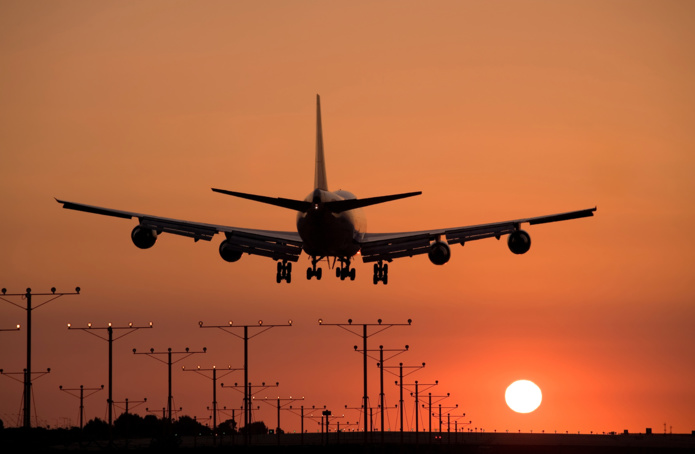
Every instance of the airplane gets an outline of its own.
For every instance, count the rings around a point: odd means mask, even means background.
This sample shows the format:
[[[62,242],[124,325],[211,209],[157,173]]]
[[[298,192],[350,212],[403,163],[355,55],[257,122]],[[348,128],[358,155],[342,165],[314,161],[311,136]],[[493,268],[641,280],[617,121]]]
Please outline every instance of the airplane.
[[[237,262],[244,254],[268,257],[277,261],[276,282],[292,282],[292,262],[297,262],[303,250],[310,257],[311,263],[306,272],[307,279],[322,279],[322,269],[316,266],[325,259],[329,268],[335,268],[337,278],[355,280],[356,274],[351,262],[358,253],[365,263],[373,262],[373,284],[388,283],[389,263],[398,258],[426,254],[434,265],[444,265],[451,257],[450,245],[494,237],[498,239],[508,234],[507,246],[513,254],[525,254],[531,247],[530,235],[519,227],[523,224],[535,225],[594,216],[597,207],[563,213],[478,225],[397,233],[367,233],[363,207],[420,195],[421,191],[365,198],[359,198],[344,190],[328,191],[321,116],[320,95],[316,96],[316,139],[314,189],[304,200],[277,198],[213,188],[214,192],[276,206],[296,211],[296,231],[271,231],[201,223],[167,218],[82,204],[56,199],[65,209],[129,219],[137,218],[139,222],[131,232],[131,240],[140,249],[152,248],[160,234],[167,233],[208,241],[217,233],[223,233],[225,237],[219,247],[219,254],[226,262]]]

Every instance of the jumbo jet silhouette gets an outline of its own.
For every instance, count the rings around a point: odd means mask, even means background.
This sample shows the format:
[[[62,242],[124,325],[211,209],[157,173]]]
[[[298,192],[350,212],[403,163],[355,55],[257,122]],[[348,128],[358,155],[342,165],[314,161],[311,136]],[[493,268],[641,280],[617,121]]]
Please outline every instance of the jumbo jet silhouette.
[[[533,225],[593,216],[594,208],[536,217],[478,225],[398,233],[368,233],[362,208],[368,206],[422,194],[415,192],[359,199],[349,192],[341,190],[330,192],[328,188],[324,153],[320,106],[320,98],[317,94],[316,148],[314,190],[303,200],[269,197],[212,188],[216,192],[286,208],[297,212],[296,231],[270,231],[209,224],[167,218],[82,204],[56,199],[64,208],[98,214],[130,219],[135,217],[140,221],[131,232],[132,241],[138,248],[147,249],[154,245],[160,233],[169,233],[209,241],[218,233],[224,233],[225,237],[219,248],[220,257],[228,262],[237,262],[244,254],[265,256],[277,261],[276,282],[291,282],[292,262],[297,262],[302,250],[311,258],[311,264],[306,273],[307,279],[322,277],[322,269],[316,266],[325,259],[329,268],[335,268],[337,278],[354,280],[356,274],[350,263],[359,252],[363,262],[374,262],[373,283],[388,283],[388,263],[397,258],[426,254],[434,265],[443,265],[449,261],[451,254],[449,245],[487,238],[508,235],[508,248],[515,254],[524,254],[529,250],[531,243],[529,234],[520,228],[521,224]]]

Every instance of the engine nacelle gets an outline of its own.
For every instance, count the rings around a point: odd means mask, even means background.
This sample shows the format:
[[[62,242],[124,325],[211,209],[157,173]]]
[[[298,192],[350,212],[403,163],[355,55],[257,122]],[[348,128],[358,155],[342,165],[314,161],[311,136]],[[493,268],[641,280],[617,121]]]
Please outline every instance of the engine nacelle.
[[[428,256],[431,262],[436,265],[442,265],[448,262],[451,256],[450,249],[447,243],[439,241],[432,243]]]
[[[219,253],[223,260],[230,262],[235,262],[239,260],[242,255],[241,251],[232,250],[227,240],[224,240],[220,245],[219,249]]]
[[[530,235],[526,232],[522,230],[517,230],[509,235],[508,242],[508,246],[511,252],[515,254],[525,254],[530,249],[531,243]]]
[[[131,238],[133,242],[138,248],[143,249],[148,249],[152,247],[155,243],[157,238],[157,232],[151,229],[142,227],[143,226],[139,225],[132,230],[131,234]]]

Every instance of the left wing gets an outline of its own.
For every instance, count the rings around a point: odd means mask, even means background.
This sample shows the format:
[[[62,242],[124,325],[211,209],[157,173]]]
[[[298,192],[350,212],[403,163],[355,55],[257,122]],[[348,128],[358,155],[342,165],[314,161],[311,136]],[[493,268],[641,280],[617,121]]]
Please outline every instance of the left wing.
[[[526,223],[533,225],[575,219],[592,216],[596,208],[593,208],[563,213],[487,224],[412,232],[365,234],[361,242],[361,255],[364,262],[387,261],[401,257],[409,257],[430,252],[434,243],[454,244],[494,237],[499,238],[503,235],[521,232],[527,239],[521,238],[520,241],[527,241],[527,247],[520,246],[514,251],[510,236],[510,249],[516,253],[525,253],[530,245],[530,237],[524,232],[520,230],[520,225]]]
[[[302,241],[297,232],[272,231],[225,226],[173,219],[138,213],[88,205],[55,199],[57,202],[63,204],[62,208],[109,216],[128,219],[136,218],[140,221],[131,234],[134,243],[141,248],[148,248],[154,245],[158,234],[168,233],[192,238],[196,241],[201,240],[210,241],[214,235],[221,232],[225,234],[226,239],[220,249],[220,254],[224,248],[228,258],[233,257],[240,258],[243,253],[268,257],[278,260],[297,261],[302,250]]]

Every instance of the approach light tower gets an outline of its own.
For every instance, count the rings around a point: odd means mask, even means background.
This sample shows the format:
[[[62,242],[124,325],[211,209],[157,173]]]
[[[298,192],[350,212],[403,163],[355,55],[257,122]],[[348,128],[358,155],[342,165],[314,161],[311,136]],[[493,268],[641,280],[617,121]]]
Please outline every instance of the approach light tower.
[[[292,327],[292,319],[285,325],[264,325],[263,321],[259,320],[257,325],[234,325],[232,321],[229,321],[228,325],[204,325],[203,321],[198,322],[200,328],[217,328],[245,341],[244,342],[244,426],[248,425],[251,421],[251,392],[248,374],[248,341],[253,338],[275,327]],[[249,337],[249,329],[259,329],[260,331]],[[242,336],[231,330],[243,328],[243,336]]]
[[[78,295],[80,292],[80,287],[75,287],[75,292],[65,293],[56,293],[56,288],[52,287],[50,293],[31,293],[31,288],[27,288],[25,293],[7,294],[5,288],[2,288],[2,295],[1,299],[27,312],[27,363],[24,375],[23,420],[23,427],[28,430],[31,426],[31,402],[32,388],[31,347],[32,319],[31,317],[32,311],[62,296],[69,295]],[[48,297],[50,298],[32,308],[32,296]],[[26,307],[24,307],[4,297],[20,297],[26,300]]]
[[[136,326],[132,322],[125,326],[113,326],[111,322],[106,326],[95,326],[91,323],[88,323],[87,327],[73,327],[69,322],[67,325],[68,330],[80,330],[88,333],[98,338],[108,342],[108,395],[107,399],[108,413],[108,420],[110,436],[110,441],[112,441],[113,411],[113,349],[112,345],[114,341],[122,338],[140,329],[150,329],[154,327],[152,322],[145,326]],[[114,338],[113,335],[114,329],[123,333]],[[104,330],[108,331],[106,337],[98,333]]]
[[[203,347],[202,351],[191,351],[187,346],[184,351],[172,351],[172,348],[168,348],[167,351],[156,351],[152,348],[147,352],[137,352],[137,349],[133,348],[133,353],[136,355],[146,355],[162,363],[167,364],[168,368],[168,382],[167,417],[170,424],[172,421],[173,398],[172,391],[172,365],[185,359],[194,354],[206,353],[207,349]],[[182,355],[178,360],[171,360],[173,355]],[[159,358],[158,355],[167,355],[167,359],[166,361]]]
[[[411,326],[412,320],[408,318],[407,323],[396,323],[384,324],[380,318],[375,325],[367,323],[359,325],[352,325],[352,319],[349,319],[347,324],[335,323],[324,323],[323,319],[319,319],[318,322],[322,326],[336,326],[362,338],[363,342],[362,353],[363,351],[363,388],[364,392],[363,399],[363,406],[365,414],[365,422],[367,419],[367,410],[369,407],[369,402],[367,380],[367,366],[368,352],[367,339],[394,326]],[[365,423],[365,443],[367,440],[369,425]],[[361,334],[353,330],[355,326],[362,326],[362,332]],[[376,330],[369,335],[368,329],[375,326]]]

